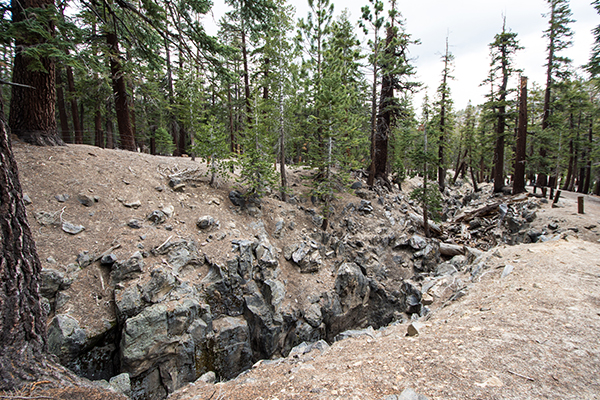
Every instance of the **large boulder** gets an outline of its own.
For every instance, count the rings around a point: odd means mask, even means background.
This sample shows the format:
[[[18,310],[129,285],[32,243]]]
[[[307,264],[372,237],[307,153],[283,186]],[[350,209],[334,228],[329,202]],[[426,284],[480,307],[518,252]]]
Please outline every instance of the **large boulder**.
[[[336,276],[335,285],[335,291],[339,297],[343,312],[347,312],[349,310],[366,304],[369,298],[370,291],[370,287],[368,279],[363,273],[360,267],[355,263],[344,263],[339,268]]]

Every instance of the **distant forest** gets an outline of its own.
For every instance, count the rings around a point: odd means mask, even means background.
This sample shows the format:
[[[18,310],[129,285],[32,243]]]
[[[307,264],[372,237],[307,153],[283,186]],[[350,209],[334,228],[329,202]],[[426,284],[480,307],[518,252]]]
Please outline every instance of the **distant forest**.
[[[416,106],[412,99],[421,86],[407,51],[419,41],[406,31],[401,8],[393,1],[365,0],[360,21],[350,20],[346,11],[336,14],[328,0],[308,0],[310,13],[295,21],[293,7],[283,0],[227,0],[230,9],[219,22],[218,36],[208,36],[201,22],[213,4],[208,0],[82,0],[78,2],[47,0],[14,0],[3,7],[0,75],[4,108],[11,132],[26,142],[39,145],[85,144],[165,155],[197,157],[209,163],[215,175],[240,167],[242,184],[249,194],[260,196],[269,191],[286,197],[286,165],[311,167],[314,196],[322,200],[325,217],[335,192],[344,187],[349,171],[364,170],[368,185],[399,185],[409,176],[419,175],[425,178],[420,200],[425,201],[458,179],[469,180],[477,191],[477,183],[493,181],[495,192],[511,184],[515,193],[523,192],[525,184],[600,194],[600,147],[597,140],[600,127],[600,26],[594,30],[595,40],[588,64],[582,68],[563,55],[572,41],[572,16],[568,0],[547,0],[547,28],[543,33],[547,43],[546,80],[541,87],[526,80],[513,62],[513,56],[522,50],[518,35],[507,25],[491,39],[488,78],[480,84],[489,89],[484,104],[470,104],[463,110],[454,109],[450,87],[454,59],[449,44],[439,62],[440,80],[435,94]],[[360,45],[358,28],[368,37],[367,47]],[[591,3],[600,14],[600,0]]]

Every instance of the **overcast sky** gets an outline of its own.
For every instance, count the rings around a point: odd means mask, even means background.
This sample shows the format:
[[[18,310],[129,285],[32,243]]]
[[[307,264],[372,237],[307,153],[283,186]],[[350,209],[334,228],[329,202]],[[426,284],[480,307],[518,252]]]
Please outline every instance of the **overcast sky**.
[[[547,40],[542,36],[549,23],[543,15],[548,12],[547,0],[397,0],[397,6],[405,20],[407,33],[422,43],[409,49],[417,72],[417,78],[427,86],[416,98],[415,106],[419,106],[425,89],[432,98],[441,80],[442,61],[441,57],[445,49],[445,38],[449,37],[450,50],[455,56],[453,75],[455,79],[450,83],[456,110],[465,108],[470,99],[474,105],[482,103],[487,89],[479,86],[486,77],[489,70],[489,43],[493,41],[494,35],[502,31],[502,15],[506,15],[507,29],[518,34],[519,44],[525,48],[517,53],[516,66],[533,82],[543,85],[545,81],[545,63]],[[563,53],[572,59],[574,66],[581,66],[588,61],[593,41],[591,30],[600,23],[600,18],[590,4],[591,0],[571,0],[570,5],[575,22],[570,26],[574,33],[572,47]],[[337,17],[344,8],[349,9],[351,21],[358,21],[361,16],[360,8],[369,2],[365,0],[332,0],[335,6],[334,13]],[[213,21],[219,19],[226,9],[223,0],[214,0],[213,17],[206,17],[206,29],[213,34],[217,33]],[[306,17],[309,9],[307,1],[289,1],[297,10],[296,18]]]

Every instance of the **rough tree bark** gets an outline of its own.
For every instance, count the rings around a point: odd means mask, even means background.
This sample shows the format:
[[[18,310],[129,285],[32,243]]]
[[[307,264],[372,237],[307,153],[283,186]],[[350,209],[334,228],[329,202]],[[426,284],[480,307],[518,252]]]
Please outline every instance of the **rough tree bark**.
[[[10,141],[4,122],[0,118],[0,216],[0,278],[0,312],[1,318],[0,340],[0,390],[8,390],[17,388],[23,384],[36,378],[38,365],[42,360],[47,347],[46,338],[46,316],[41,306],[39,290],[39,278],[41,266],[27,221],[25,208],[22,198],[22,192],[16,163],[12,153]]]
[[[522,76],[520,83],[520,99],[517,137],[515,162],[514,171],[513,194],[525,192],[525,173],[526,151],[527,125],[528,116],[527,115],[527,77]]]
[[[115,93],[115,109],[117,116],[117,120],[121,144],[121,148],[125,150],[134,151],[136,150],[134,134],[131,124],[131,118],[125,80],[121,64],[119,58],[118,40],[116,34],[112,32],[107,32],[106,36],[111,55],[110,60],[111,75],[114,95]]]
[[[13,133],[26,142],[37,145],[63,145],[64,143],[59,135],[55,115],[56,92],[55,85],[55,64],[52,58],[42,56],[39,60],[44,70],[30,70],[32,59],[23,54],[23,49],[43,43],[44,39],[39,34],[31,33],[21,36],[15,40],[15,52],[12,81],[18,84],[27,85],[32,87],[12,86],[9,121],[9,125]],[[19,1],[13,0],[11,4],[13,23],[25,21],[26,17],[24,10],[28,8],[45,8],[54,5],[54,0],[23,0]],[[54,25],[47,26],[49,32],[54,32]]]
[[[375,165],[371,167],[371,175],[368,180],[373,183],[376,178],[390,185],[387,177],[388,155],[388,147],[390,130],[393,122],[394,112],[394,77],[392,72],[387,72],[382,75],[381,84],[381,89],[376,131],[373,140],[373,145],[372,163]],[[387,28],[385,51],[387,61],[395,52],[395,48],[392,44],[396,36],[396,31],[391,26]],[[385,70],[385,65],[382,64],[382,70]]]

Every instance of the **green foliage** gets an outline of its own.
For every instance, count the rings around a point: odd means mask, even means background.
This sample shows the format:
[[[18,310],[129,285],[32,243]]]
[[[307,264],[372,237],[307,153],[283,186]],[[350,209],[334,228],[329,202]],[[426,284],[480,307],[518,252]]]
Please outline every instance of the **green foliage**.
[[[174,147],[171,136],[170,135],[165,128],[160,127],[155,130],[154,135],[157,153],[164,155],[169,155],[173,153]]]
[[[192,153],[206,162],[209,167],[209,172],[212,177],[211,182],[217,174],[224,176],[227,174],[227,169],[231,167],[231,162],[227,159],[230,155],[228,143],[228,135],[224,125],[217,120],[216,116],[212,115],[205,119],[205,121],[200,123],[195,134],[195,143],[191,149]]]

